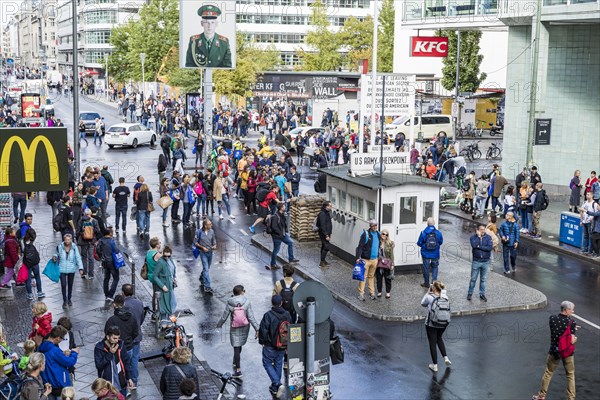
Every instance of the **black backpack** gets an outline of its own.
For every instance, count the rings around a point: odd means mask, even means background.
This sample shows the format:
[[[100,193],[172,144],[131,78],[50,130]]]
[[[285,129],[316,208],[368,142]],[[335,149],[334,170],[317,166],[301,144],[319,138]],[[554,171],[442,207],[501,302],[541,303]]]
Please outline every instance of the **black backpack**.
[[[266,232],[267,234],[271,234],[273,233],[272,224],[274,219],[272,214],[268,214],[264,221],[266,228]]]
[[[549,204],[549,198],[545,191],[546,190],[541,190],[542,200],[540,204],[540,208],[541,210],[545,210],[548,208]]]
[[[281,290],[280,294],[283,300],[283,308],[291,313],[294,312],[293,299],[294,289],[297,284],[294,280],[289,287],[286,287],[285,279],[281,279],[280,282],[282,290]]]
[[[59,232],[66,227],[65,216],[65,209],[64,205],[58,207],[57,213],[53,218],[52,222],[54,231]]]
[[[437,236],[435,228],[433,231],[426,235],[425,246],[426,250],[431,250],[429,251],[436,250],[438,247],[438,241]]]
[[[257,194],[256,198],[258,202],[264,202],[269,192],[269,190],[267,189],[260,189],[257,193]]]

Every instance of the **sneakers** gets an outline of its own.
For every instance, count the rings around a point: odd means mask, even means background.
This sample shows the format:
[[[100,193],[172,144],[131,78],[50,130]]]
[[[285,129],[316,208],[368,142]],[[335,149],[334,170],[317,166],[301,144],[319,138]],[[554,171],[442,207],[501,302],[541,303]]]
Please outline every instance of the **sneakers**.
[[[219,219],[222,220],[224,219],[223,215],[219,215]]]
[[[467,296],[467,300],[469,300],[469,302],[472,298],[472,294],[468,294]]]
[[[73,306],[73,304],[71,300],[68,301],[68,306],[71,307]]]
[[[67,309],[68,307],[66,302],[63,302],[62,307],[63,309]]]
[[[276,392],[276,396],[278,399],[283,397],[286,389],[284,385],[279,385],[279,386]]]
[[[370,299],[372,300],[376,300],[377,298],[374,294],[370,294]]]
[[[382,297],[382,293],[380,291],[378,294],[377,292],[377,297]]]
[[[295,258],[289,261],[290,265],[292,263],[299,263],[300,261],[301,260]]]
[[[94,276],[92,275],[87,275],[87,278],[85,279],[89,280],[93,280],[94,278]]]
[[[241,371],[242,370],[238,371],[237,371],[232,374],[233,377],[235,378],[239,378],[243,377],[243,375]]]
[[[43,298],[45,297],[45,293],[43,292],[38,292],[37,294],[38,300],[39,298]]]
[[[88,276],[87,274],[83,274],[82,276],[81,274],[81,278],[85,280],[89,277]]]
[[[444,359],[444,363],[445,361],[446,366],[451,366],[452,363],[451,362],[448,357],[449,356],[445,356]]]
[[[533,395],[532,400],[545,400],[545,397],[542,395],[536,394],[538,395]]]
[[[386,293],[385,297],[387,298],[385,299],[390,299],[391,298],[391,294],[390,293]]]
[[[361,294],[359,294],[358,297],[359,300],[364,301],[365,301],[365,296]]]
[[[235,215],[231,214],[230,216],[229,214],[229,219],[235,219],[236,218]]]
[[[324,267],[322,268],[328,267],[327,263],[323,262],[320,262],[319,267]]]
[[[27,297],[28,300],[33,300],[35,297],[33,293],[32,294],[28,294]]]
[[[482,301],[487,302],[487,299],[485,295],[483,293],[482,295],[481,293],[480,298]]]
[[[105,300],[107,302],[112,302],[114,301],[113,298],[109,297],[106,297]]]
[[[432,372],[437,372],[438,370],[438,368],[437,364],[429,364],[428,366],[430,370],[434,371]]]
[[[429,285],[425,284],[426,283],[421,283],[420,286],[424,288],[429,288]]]
[[[117,228],[115,231],[116,234],[119,234],[120,232],[119,228],[118,230]]]
[[[214,293],[213,289],[209,287],[205,287],[204,289],[204,293],[207,293],[212,295]]]
[[[162,223],[162,226],[165,227],[169,227],[170,225],[170,223],[169,225],[166,221]]]
[[[255,234],[255,230],[254,226],[250,226],[249,229],[249,231],[253,234]]]

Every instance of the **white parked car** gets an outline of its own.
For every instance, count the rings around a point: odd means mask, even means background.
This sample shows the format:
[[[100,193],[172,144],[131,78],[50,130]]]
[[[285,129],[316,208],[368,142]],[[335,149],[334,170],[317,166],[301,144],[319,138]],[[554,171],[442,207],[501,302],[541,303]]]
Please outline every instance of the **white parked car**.
[[[423,132],[423,139],[430,140],[438,135],[438,134],[443,133],[449,136],[451,135],[453,130],[452,125],[452,117],[449,115],[425,115],[421,116],[413,116],[412,120],[414,125],[414,134],[416,139],[419,131]],[[411,118],[407,115],[396,118],[391,124],[386,125],[386,132],[391,140],[394,140],[397,134],[399,134],[406,139],[409,138],[410,134]]]
[[[139,145],[148,143],[152,146],[154,146],[156,139],[156,133],[152,130],[146,128],[140,124],[136,123],[124,123],[111,126],[106,132],[105,137],[105,142],[111,149],[115,146],[130,146],[135,148]]]
[[[290,131],[289,132],[289,136],[292,147],[292,149],[295,149],[296,145],[295,144],[296,137],[301,133],[303,137],[307,137],[310,134],[317,134],[319,133],[324,134],[325,132],[325,128],[319,127],[313,127],[309,126],[307,127],[299,127],[295,128]]]

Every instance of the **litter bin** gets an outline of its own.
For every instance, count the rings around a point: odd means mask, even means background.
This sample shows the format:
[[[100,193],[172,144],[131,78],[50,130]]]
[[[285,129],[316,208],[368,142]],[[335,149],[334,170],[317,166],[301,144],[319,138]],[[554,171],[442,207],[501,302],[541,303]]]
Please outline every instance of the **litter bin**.
[[[561,243],[564,243],[580,248],[582,243],[582,228],[580,224],[580,215],[575,213],[569,212],[562,212],[560,222],[560,235],[559,239]]]

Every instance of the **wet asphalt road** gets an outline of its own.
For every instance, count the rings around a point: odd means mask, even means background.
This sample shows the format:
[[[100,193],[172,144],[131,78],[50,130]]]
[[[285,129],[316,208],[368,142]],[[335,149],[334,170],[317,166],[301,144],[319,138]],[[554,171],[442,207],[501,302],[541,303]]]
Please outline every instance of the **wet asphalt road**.
[[[520,249],[515,280],[546,293],[549,305],[545,310],[493,314],[455,318],[446,333],[446,345],[453,364],[451,370],[442,366],[437,374],[432,374],[426,367],[430,361],[423,323],[393,323],[371,320],[360,316],[336,301],[332,317],[346,348],[346,362],[332,369],[332,391],[337,399],[527,399],[538,389],[549,344],[548,316],[558,312],[560,301],[567,299],[576,303],[576,314],[600,326],[600,300],[598,266],[562,255],[552,253],[542,248],[524,246]],[[211,270],[216,294],[211,297],[198,293],[198,270],[189,248],[194,233],[179,227],[162,228],[157,212],[152,217],[151,235],[157,235],[174,248],[175,258],[180,262],[178,297],[179,308],[190,308],[196,316],[182,319],[187,329],[194,333],[196,350],[215,370],[230,370],[232,353],[227,330],[216,331],[214,326],[221,314],[232,287],[239,283],[244,284],[258,321],[269,306],[269,297],[273,284],[281,275],[264,269],[269,255],[251,246],[247,228],[254,218],[241,215],[240,203],[233,198],[232,205],[237,218],[233,221],[214,219],[220,249]],[[153,190],[159,182],[155,164],[160,150],[145,146],[135,149],[109,149],[91,144],[82,148],[82,165],[107,163],[116,179],[123,175],[131,187],[137,175],[143,174]],[[576,356],[576,370],[578,398],[587,399],[600,391],[600,330],[580,320],[579,339]],[[469,258],[468,238],[474,231],[474,224],[443,213],[440,226],[448,246],[447,262],[441,261],[440,276],[450,272],[452,257]],[[245,384],[240,389],[249,399],[268,398],[266,374],[262,368],[259,345],[250,339],[242,354],[242,366]],[[143,254],[147,245],[133,235],[134,229],[130,221],[129,234],[119,236],[119,243],[135,254]],[[119,122],[113,109],[101,103],[86,104],[82,101],[81,110],[96,109],[103,115],[108,126]],[[559,368],[550,389],[553,398],[564,398],[565,384],[564,372]],[[69,125],[71,104],[64,99],[56,104],[57,115]],[[312,193],[311,174],[306,170],[301,192]],[[496,260],[493,273],[502,273],[501,262]]]

